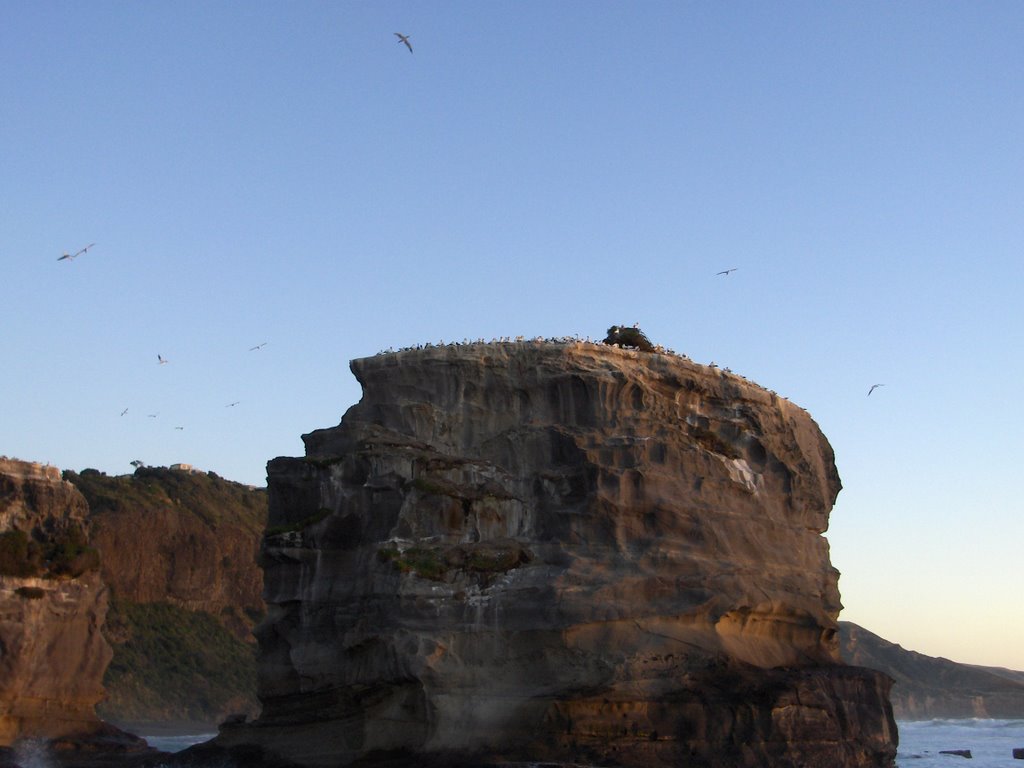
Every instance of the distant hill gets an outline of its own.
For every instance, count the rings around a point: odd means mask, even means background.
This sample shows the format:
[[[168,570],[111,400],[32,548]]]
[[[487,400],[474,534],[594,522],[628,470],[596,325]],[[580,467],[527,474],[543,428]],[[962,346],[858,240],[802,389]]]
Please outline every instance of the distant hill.
[[[1024,684],[1024,671],[1018,671],[1000,667],[988,667],[976,665],[968,665],[978,669],[984,670],[996,675]]]
[[[853,623],[840,621],[840,639],[842,656],[847,663],[880,670],[895,680],[891,696],[895,716],[899,719],[962,718],[1024,718],[1024,672],[998,668],[962,664],[906,650],[899,645],[886,640]]]
[[[257,713],[255,651],[252,628],[263,615],[262,572],[255,560],[267,516],[267,491],[224,480],[215,474],[164,468],[140,468],[133,475],[111,476],[91,469],[63,474],[85,497],[89,505],[90,543],[99,550],[102,577],[112,593],[104,634],[115,652],[104,679],[107,697],[96,709],[103,718],[116,723],[164,722],[214,723],[235,712]]]

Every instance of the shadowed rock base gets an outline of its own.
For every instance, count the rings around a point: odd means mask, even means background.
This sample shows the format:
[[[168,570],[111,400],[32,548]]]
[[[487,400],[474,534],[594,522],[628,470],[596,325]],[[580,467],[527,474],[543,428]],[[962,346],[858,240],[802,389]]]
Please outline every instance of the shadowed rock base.
[[[888,703],[889,679],[878,672],[852,667],[791,670],[727,669],[719,667],[690,679],[688,688],[680,688],[653,701],[598,697],[535,703],[546,712],[533,731],[518,733],[519,743],[512,740],[513,733],[496,734],[494,748],[434,751],[421,749],[372,750],[354,759],[350,765],[363,768],[508,766],[512,764],[563,766],[685,766],[698,768],[804,768],[808,766],[840,766],[880,768],[894,765],[897,736]],[[288,768],[299,765],[281,754],[248,743],[228,747],[234,736],[254,737],[243,729],[175,757],[174,766],[226,765],[230,768]],[[353,724],[339,721],[312,727],[270,727],[256,738],[283,745],[290,743],[308,757],[313,744],[337,753],[344,750],[336,738]],[[305,737],[305,749],[293,741],[300,733]]]
[[[169,755],[149,747],[145,740],[105,723],[100,723],[86,732],[50,739],[24,739],[10,747],[0,748],[0,768],[35,768],[42,766],[49,768],[155,768],[164,764]]]

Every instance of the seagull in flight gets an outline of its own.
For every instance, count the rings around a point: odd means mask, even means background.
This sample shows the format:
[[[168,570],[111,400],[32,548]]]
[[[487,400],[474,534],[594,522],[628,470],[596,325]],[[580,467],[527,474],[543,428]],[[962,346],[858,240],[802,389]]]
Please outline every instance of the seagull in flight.
[[[394,35],[398,38],[398,42],[403,43],[409,50],[411,54],[413,51],[408,35],[405,35],[395,31]]]
[[[266,341],[255,346],[249,348],[249,351],[257,351],[261,349],[268,344],[267,343]]]
[[[158,354],[158,364],[161,365],[167,364],[170,361],[162,357],[162,355]]]
[[[125,408],[120,414],[122,417],[128,412],[128,408]]]
[[[59,256],[58,261],[63,260],[72,260],[78,256],[87,252],[91,248],[95,245],[95,243],[91,243],[73,254],[66,252],[60,257]]]
[[[235,401],[231,403],[230,403],[225,406],[226,408],[233,407],[239,404],[241,402],[239,401]]]
[[[886,386],[883,384],[875,384],[870,387],[870,388],[867,394],[868,394],[869,397],[873,391],[877,388],[882,386]]]
[[[176,425],[175,430],[182,430],[185,428],[182,426],[177,426]]]
[[[732,268],[717,272],[716,275],[725,275],[727,276],[732,272],[736,271],[739,268]]]

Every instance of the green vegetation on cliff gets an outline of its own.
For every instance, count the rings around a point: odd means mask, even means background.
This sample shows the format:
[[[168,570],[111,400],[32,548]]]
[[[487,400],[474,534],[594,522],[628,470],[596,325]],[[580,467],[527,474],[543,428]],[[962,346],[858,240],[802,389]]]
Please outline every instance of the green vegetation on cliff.
[[[136,603],[113,601],[107,617],[106,634],[116,652],[103,680],[108,697],[97,709],[103,718],[121,721],[144,721],[149,720],[215,722],[234,712],[251,710],[255,699],[255,647],[235,638],[215,617],[203,612],[194,612],[166,603]]]
[[[472,544],[466,544],[446,549],[438,547],[410,547],[402,551],[395,547],[389,547],[378,550],[377,557],[382,562],[391,562],[401,573],[413,573],[422,578],[435,581],[446,581],[453,572],[458,571],[482,576],[485,582],[494,576],[505,573],[530,561],[533,555],[519,543],[510,539],[509,540]]]
[[[85,469],[79,474],[69,471],[63,477],[73,483],[89,502],[91,516],[108,512],[131,511],[141,512],[151,508],[172,505],[198,517],[214,529],[225,523],[239,524],[257,536],[261,535],[265,523],[267,503],[265,491],[225,480],[214,473],[197,473],[158,467],[141,467],[134,474],[112,477],[92,469]]]
[[[0,575],[23,577],[41,576],[51,578],[75,578],[85,573],[99,568],[99,553],[89,546],[85,532],[79,526],[69,526],[63,530],[48,534],[39,534],[39,539],[16,529],[0,533]]]

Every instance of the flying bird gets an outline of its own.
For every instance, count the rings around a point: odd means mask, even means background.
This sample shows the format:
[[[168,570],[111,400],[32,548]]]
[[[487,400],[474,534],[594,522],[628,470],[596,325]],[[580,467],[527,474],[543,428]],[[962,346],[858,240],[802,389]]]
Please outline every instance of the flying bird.
[[[154,413],[150,414],[147,414],[148,418],[157,418],[158,414],[159,413]]]
[[[411,54],[413,51],[408,35],[400,34],[402,33],[394,32],[395,36],[398,38],[398,42],[403,43],[409,50]]]
[[[128,412],[128,408],[125,408],[120,414],[122,417]]]
[[[727,276],[732,272],[736,271],[739,268],[732,268],[717,272],[716,275],[725,275]]]
[[[166,359],[161,356],[163,355],[158,354],[158,364],[161,365],[167,364],[169,361]]]
[[[267,343],[266,341],[255,346],[249,348],[249,351],[257,351],[261,349],[268,344]]]
[[[873,391],[877,388],[883,386],[885,386],[885,384],[875,384],[870,387],[870,388],[867,394],[868,394],[869,397]]]
[[[72,260],[78,256],[87,252],[91,248],[95,245],[95,243],[91,243],[73,254],[71,254],[65,251],[63,255],[57,259],[58,261],[63,260]]]
[[[236,401],[226,405],[225,407],[233,407],[239,404],[240,402],[241,401]]]
[[[185,428],[182,426],[177,426],[176,425],[175,430],[182,430]]]

